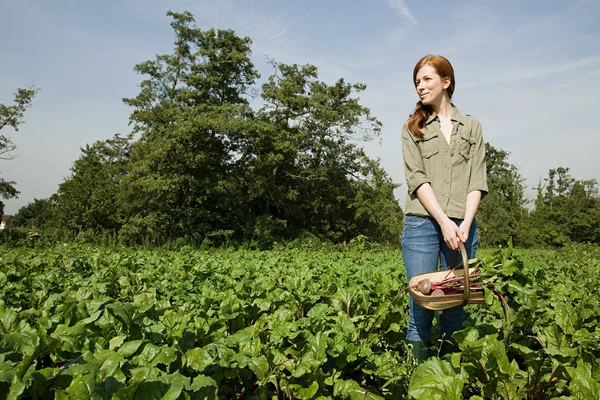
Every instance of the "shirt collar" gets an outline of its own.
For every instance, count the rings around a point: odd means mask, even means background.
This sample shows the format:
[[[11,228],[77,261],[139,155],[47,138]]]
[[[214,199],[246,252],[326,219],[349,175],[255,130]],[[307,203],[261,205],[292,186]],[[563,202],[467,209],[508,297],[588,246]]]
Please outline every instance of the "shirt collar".
[[[458,122],[463,125],[465,124],[465,120],[463,115],[459,112],[458,108],[453,104],[452,103],[453,111],[452,115],[450,120]],[[428,118],[425,123],[426,126],[438,118],[437,114],[433,114],[428,117]]]

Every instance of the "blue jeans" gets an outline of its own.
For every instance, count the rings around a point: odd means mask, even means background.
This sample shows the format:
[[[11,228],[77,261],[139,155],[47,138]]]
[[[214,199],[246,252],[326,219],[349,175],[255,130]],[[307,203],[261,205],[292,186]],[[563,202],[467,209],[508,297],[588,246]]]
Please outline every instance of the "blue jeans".
[[[407,281],[418,274],[437,271],[439,262],[441,270],[448,269],[452,261],[452,251],[444,241],[440,226],[433,218],[408,214],[405,218],[402,236],[402,253],[407,277]],[[407,339],[412,341],[421,340],[426,341],[430,339],[434,312],[421,307],[410,297],[410,312]],[[446,309],[440,315],[440,334],[449,340],[454,332],[463,329],[463,306]],[[473,220],[465,248],[470,259],[474,257],[478,244],[478,235],[477,222]],[[461,253],[458,249],[454,254],[456,264],[462,261]],[[462,220],[451,218],[459,226]]]

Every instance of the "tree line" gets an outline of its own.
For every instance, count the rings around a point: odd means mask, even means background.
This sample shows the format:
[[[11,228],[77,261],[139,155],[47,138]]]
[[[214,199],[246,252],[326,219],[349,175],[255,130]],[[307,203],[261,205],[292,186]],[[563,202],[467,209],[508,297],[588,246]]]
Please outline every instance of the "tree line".
[[[568,167],[559,167],[549,170],[547,176],[534,187],[537,193],[536,198],[532,201],[525,196],[524,180],[515,166],[508,161],[508,153],[486,143],[486,157],[489,193],[481,202],[478,218],[482,245],[500,245],[512,240],[513,244],[524,247],[559,247],[572,242],[592,243],[600,244],[600,200],[598,183],[595,179],[587,180],[579,180],[572,177]]]
[[[251,40],[228,30],[199,30],[191,13],[168,12],[175,38],[173,51],[134,66],[143,78],[138,96],[122,100],[133,109],[130,118],[134,131],[85,146],[71,168],[71,173],[49,199],[37,199],[20,209],[12,221],[16,232],[38,231],[45,242],[74,241],[154,246],[199,246],[244,245],[265,249],[277,242],[313,238],[339,243],[365,237],[374,242],[399,245],[403,211],[393,193],[398,187],[377,161],[368,157],[360,146],[361,141],[371,140],[380,134],[381,124],[357,98],[366,85],[348,83],[342,78],[331,85],[319,80],[317,66],[270,62],[273,72],[259,88],[255,82],[260,77],[251,60]],[[482,244],[493,245],[509,241],[522,246],[548,245],[557,246],[572,241],[600,242],[600,203],[597,181],[580,181],[570,177],[568,167],[551,170],[546,180],[538,185],[538,198],[533,205],[526,202],[524,181],[515,166],[508,161],[508,153],[486,144],[490,193],[483,199],[479,216]],[[0,180],[1,198],[16,196],[15,183]],[[30,105],[34,90],[18,110]],[[0,155],[7,139],[0,140]]]
[[[15,225],[28,225],[34,218],[45,236],[56,240],[81,240],[110,239],[126,245],[162,245],[166,243],[188,245],[247,243],[260,248],[308,234],[340,243],[361,235],[397,244],[403,213],[392,192],[397,187],[378,163],[367,156],[358,143],[380,135],[381,124],[359,101],[357,94],[365,89],[365,85],[348,83],[343,78],[330,85],[318,79],[318,68],[311,65],[289,65],[272,62],[273,73],[259,89],[255,83],[260,76],[251,61],[251,40],[228,30],[202,30],[196,27],[192,13],[169,13],[175,38],[173,51],[136,65],[135,70],[143,76],[138,96],[122,100],[132,108],[130,120],[134,131],[129,137],[120,135],[86,146],[71,168],[71,176],[59,185],[57,193],[48,199],[35,201],[15,214]],[[250,104],[253,100],[261,106],[252,108]]]

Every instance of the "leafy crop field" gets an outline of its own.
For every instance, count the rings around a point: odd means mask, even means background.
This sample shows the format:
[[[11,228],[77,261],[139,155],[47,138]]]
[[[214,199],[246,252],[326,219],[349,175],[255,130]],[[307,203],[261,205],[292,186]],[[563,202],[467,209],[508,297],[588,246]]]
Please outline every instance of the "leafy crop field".
[[[455,335],[461,351],[443,359],[435,357],[419,365],[411,357],[404,341],[408,309],[408,296],[400,252],[388,250],[320,251],[285,249],[263,252],[214,250],[173,252],[122,249],[116,250],[64,246],[50,250],[1,249],[0,268],[0,398],[26,399],[360,399],[543,399],[600,399],[600,296],[599,291],[600,247],[577,245],[554,251],[483,250],[477,256],[483,265],[503,264],[501,281],[495,288],[502,298],[486,291],[486,306],[468,305],[465,329]]]

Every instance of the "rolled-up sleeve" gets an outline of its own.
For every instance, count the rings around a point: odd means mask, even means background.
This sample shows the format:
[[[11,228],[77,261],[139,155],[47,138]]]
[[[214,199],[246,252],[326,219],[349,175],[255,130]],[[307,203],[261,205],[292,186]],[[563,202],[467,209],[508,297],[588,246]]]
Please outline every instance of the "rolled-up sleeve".
[[[406,122],[402,129],[402,147],[406,178],[409,195],[413,195],[417,188],[424,183],[430,183],[430,179],[426,176],[424,165],[419,147],[413,136],[409,131]]]
[[[486,162],[486,153],[484,140],[483,138],[481,124],[477,123],[475,131],[475,140],[474,149],[471,167],[471,178],[468,187],[468,193],[478,190],[482,192],[482,197],[488,193]]]

